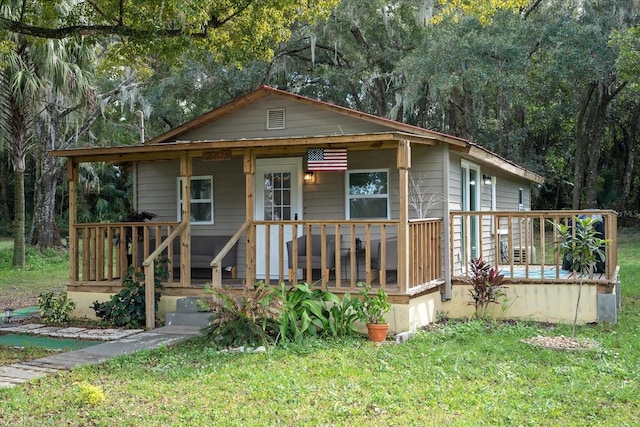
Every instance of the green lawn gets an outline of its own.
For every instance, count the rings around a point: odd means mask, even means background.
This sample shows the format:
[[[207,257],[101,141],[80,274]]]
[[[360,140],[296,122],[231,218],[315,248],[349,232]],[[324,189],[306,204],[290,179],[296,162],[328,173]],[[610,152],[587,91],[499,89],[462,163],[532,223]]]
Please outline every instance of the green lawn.
[[[299,347],[278,348],[257,354],[220,354],[193,341],[177,347],[117,358],[101,366],[87,367],[0,391],[0,424],[25,426],[48,425],[144,426],[175,425],[267,426],[274,425],[299,426],[315,425],[348,426],[518,426],[612,426],[637,425],[640,413],[640,244],[637,235],[621,233],[619,251],[623,288],[623,304],[618,325],[602,324],[578,328],[578,336],[600,341],[599,349],[580,352],[562,352],[531,347],[522,343],[522,339],[539,335],[570,335],[570,326],[554,326],[531,323],[495,324],[450,322],[444,326],[430,330],[403,344],[378,346],[360,339],[338,342],[318,342]]]
[[[28,248],[26,252],[26,268],[23,270],[11,269],[13,240],[0,239],[0,309],[4,308],[4,301],[30,298],[32,299],[45,292],[54,292],[64,290],[69,281],[69,275],[68,252],[49,250],[42,254],[36,248]]]

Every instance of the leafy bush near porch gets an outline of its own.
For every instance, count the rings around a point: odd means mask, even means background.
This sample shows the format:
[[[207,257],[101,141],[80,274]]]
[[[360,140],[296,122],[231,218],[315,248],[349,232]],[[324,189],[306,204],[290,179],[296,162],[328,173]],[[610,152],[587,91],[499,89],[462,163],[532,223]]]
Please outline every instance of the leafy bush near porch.
[[[109,301],[101,302],[95,301],[92,307],[95,312],[97,317],[115,326],[128,327],[137,327],[144,326],[146,322],[145,303],[145,277],[143,273],[139,272],[134,272],[133,266],[129,266],[127,277],[123,281],[123,289],[117,294],[112,296]],[[168,276],[167,259],[161,259],[154,264],[155,273],[154,277],[155,293],[155,310],[157,312],[161,296],[160,292],[163,288],[160,282]]]
[[[203,329],[206,339],[222,347],[237,347],[243,345],[263,345],[274,342],[278,332],[278,323],[282,302],[275,289],[263,284],[258,284],[252,293],[245,290],[241,296],[236,296],[231,289],[226,288],[220,289],[213,289],[209,287],[205,290],[210,296],[201,299],[201,305],[203,309],[212,311],[210,325]]]
[[[48,292],[39,295],[37,299],[40,316],[45,322],[60,323],[69,322],[71,312],[75,309],[76,303],[72,300],[68,299],[67,295],[64,291],[59,293]]]
[[[345,336],[355,331],[354,322],[358,319],[357,314],[353,306],[353,301],[347,293],[342,301],[334,294],[328,291],[320,289],[312,289],[307,283],[302,283],[288,289],[282,283],[281,294],[284,304],[280,324],[280,339],[298,343],[307,338],[316,337],[336,337]]]
[[[344,337],[356,332],[355,322],[359,319],[356,307],[357,299],[352,299],[348,293],[341,299],[329,291],[311,288],[308,284],[302,283],[288,289],[284,283],[279,291],[259,282],[252,292],[245,291],[240,297],[230,289],[205,289],[210,295],[200,300],[202,309],[212,312],[210,325],[203,330],[207,341],[219,347],[236,347],[244,345],[254,346],[278,342],[290,342],[299,343],[309,338]]]

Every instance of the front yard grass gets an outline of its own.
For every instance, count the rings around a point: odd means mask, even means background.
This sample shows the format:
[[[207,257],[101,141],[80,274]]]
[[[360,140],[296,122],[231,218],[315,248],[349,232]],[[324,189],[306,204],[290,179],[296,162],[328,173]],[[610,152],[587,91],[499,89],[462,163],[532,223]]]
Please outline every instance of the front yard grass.
[[[640,414],[640,245],[637,234],[621,237],[619,245],[619,263],[621,267],[623,304],[617,325],[601,324],[578,327],[577,336],[594,339],[601,344],[597,349],[577,352],[548,350],[525,345],[520,340],[538,335],[570,335],[571,326],[523,322],[505,323],[462,322],[450,321],[424,332],[403,344],[376,345],[359,338],[335,342],[314,342],[301,346],[278,347],[263,353],[218,353],[193,340],[176,347],[116,358],[103,365],[83,368],[39,380],[10,389],[0,389],[0,424],[30,426],[46,424],[59,425],[134,426],[183,425],[267,426],[272,425],[398,426],[541,426],[584,426],[636,425]],[[92,399],[87,398],[87,389],[93,390]]]
[[[69,281],[69,273],[68,252],[64,251],[48,250],[43,254],[35,248],[29,247],[26,251],[26,266],[24,270],[15,269],[11,268],[13,241],[8,239],[0,239],[0,310],[4,310],[9,305],[15,309],[29,305],[36,306],[36,299],[39,294],[47,292],[59,292],[64,290]]]

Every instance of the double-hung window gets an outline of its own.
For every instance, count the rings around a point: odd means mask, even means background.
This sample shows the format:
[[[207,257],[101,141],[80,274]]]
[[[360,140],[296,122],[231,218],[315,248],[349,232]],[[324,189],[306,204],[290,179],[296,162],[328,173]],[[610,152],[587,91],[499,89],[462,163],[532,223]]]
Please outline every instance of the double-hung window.
[[[190,224],[214,224],[214,207],[213,180],[213,176],[194,176],[190,178]],[[178,178],[178,188],[177,219],[181,222],[182,204],[182,178]]]
[[[346,215],[347,219],[389,219],[390,215],[389,200],[389,171],[386,169],[378,170],[351,170],[347,172],[346,187]]]

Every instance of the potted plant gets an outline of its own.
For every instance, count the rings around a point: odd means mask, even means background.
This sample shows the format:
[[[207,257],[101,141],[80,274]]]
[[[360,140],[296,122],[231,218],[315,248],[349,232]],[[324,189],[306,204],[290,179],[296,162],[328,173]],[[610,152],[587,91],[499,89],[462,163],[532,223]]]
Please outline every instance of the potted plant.
[[[377,293],[371,294],[371,284],[360,283],[361,290],[359,291],[360,298],[355,305],[358,316],[361,321],[366,322],[370,341],[383,342],[386,338],[389,329],[389,325],[384,316],[391,309],[391,305],[388,301],[388,296],[384,289],[379,288]]]

